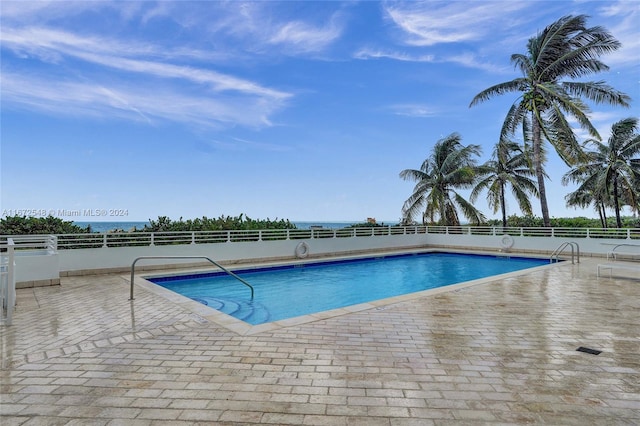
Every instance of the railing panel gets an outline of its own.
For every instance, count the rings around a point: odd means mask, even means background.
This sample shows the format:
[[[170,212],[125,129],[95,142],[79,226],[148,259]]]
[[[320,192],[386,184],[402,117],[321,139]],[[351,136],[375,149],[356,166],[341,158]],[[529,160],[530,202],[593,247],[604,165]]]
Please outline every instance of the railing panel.
[[[267,241],[286,240],[288,237],[288,231],[290,230],[284,229],[269,229],[267,230],[263,230],[262,233],[262,239],[263,241]]]
[[[447,227],[443,226],[428,226],[427,229],[427,233],[436,234],[446,234],[447,232]]]
[[[11,236],[13,243],[14,250],[57,250],[57,237],[53,235],[17,235],[15,236]],[[0,239],[0,243],[6,245],[9,237],[3,235]]]
[[[126,247],[243,242],[270,241],[291,239],[295,240],[317,238],[342,238],[380,236],[428,234],[438,234],[479,236],[506,235],[526,237],[585,238],[640,240],[640,228],[607,229],[591,228],[536,228],[532,227],[518,228],[514,227],[460,226],[435,226],[413,225],[411,226],[392,226],[330,229],[317,228],[309,229],[222,230],[217,231],[175,232],[126,232],[50,235],[16,236],[16,250],[55,249],[63,250],[108,247]],[[8,236],[0,236],[0,243],[5,243]]]
[[[366,227],[368,228],[353,228],[354,230],[354,235],[357,237],[371,236],[374,235],[374,231],[373,233],[374,228]]]
[[[254,242],[260,240],[260,230],[234,230],[230,232],[230,242]]]
[[[468,231],[470,235],[494,235],[494,230],[497,228],[491,227],[468,227]],[[500,234],[502,233],[498,234],[496,235],[502,235]]]
[[[124,247],[143,246],[147,246],[151,244],[151,233],[120,233],[116,233],[106,234],[106,247]],[[174,243],[179,244],[177,241]]]
[[[219,243],[223,243],[228,241],[229,237],[229,231],[200,231],[194,233],[194,241],[196,244]]]
[[[100,234],[96,233],[94,234],[64,234],[58,235],[58,249],[72,249],[95,248],[104,247],[107,234]]]
[[[293,230],[289,230],[289,238],[293,240],[302,239],[306,239],[311,238],[311,230],[303,230],[291,229]]]
[[[314,229],[313,231],[312,229],[313,238],[334,238],[335,234],[334,235],[334,230],[330,229]]]
[[[554,228],[554,236],[560,238],[585,238],[588,236],[589,228]]]
[[[355,228],[345,228],[343,229],[339,229],[335,230],[335,234],[337,238],[346,238],[353,237],[355,234]]]
[[[589,236],[591,238],[611,238],[616,239],[618,238],[623,239],[627,238],[630,230],[627,229],[609,228],[607,229],[591,229]],[[634,230],[639,233],[640,230]],[[640,238],[640,236],[636,236],[636,238]]]

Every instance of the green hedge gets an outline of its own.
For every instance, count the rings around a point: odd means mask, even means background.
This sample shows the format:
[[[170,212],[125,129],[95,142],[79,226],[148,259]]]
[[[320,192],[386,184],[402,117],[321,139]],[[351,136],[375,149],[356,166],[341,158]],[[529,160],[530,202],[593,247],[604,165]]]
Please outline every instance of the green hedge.
[[[65,221],[59,218],[51,216],[43,217],[9,216],[0,220],[0,235],[24,235],[47,234],[63,234],[88,233],[92,232],[90,226],[84,227],[76,225],[71,221]]]
[[[282,219],[271,220],[267,218],[266,220],[252,219],[242,214],[236,217],[228,216],[221,216],[215,219],[206,217],[185,220],[181,217],[176,222],[165,216],[159,216],[157,220],[149,219],[149,225],[145,225],[143,229],[136,231],[143,232],[193,231],[243,230],[280,229],[297,229],[295,225],[288,220]]]
[[[228,216],[221,216],[215,219],[205,217],[185,220],[181,218],[175,221],[166,216],[161,216],[156,220],[149,220],[149,224],[141,229],[134,229],[133,232],[162,232],[195,231],[242,230],[283,229],[297,229],[295,225],[288,220],[283,219],[269,220],[271,219],[262,220],[252,219],[242,214],[236,217]],[[51,216],[45,217],[9,216],[0,220],[0,235],[65,234],[72,234],[93,233],[90,226],[85,227],[79,226],[70,221],[65,221],[59,218]]]
[[[574,217],[572,218],[550,218],[551,226],[555,228],[603,228],[599,219],[595,219],[583,217]],[[521,216],[512,215],[507,218],[507,227],[543,227],[543,220],[541,217],[529,216]],[[624,228],[636,228],[640,227],[640,218],[628,217],[622,217],[622,224]],[[486,222],[490,226],[502,226],[502,220],[497,219]],[[612,218],[608,218],[607,222],[608,228],[616,228],[615,217]]]

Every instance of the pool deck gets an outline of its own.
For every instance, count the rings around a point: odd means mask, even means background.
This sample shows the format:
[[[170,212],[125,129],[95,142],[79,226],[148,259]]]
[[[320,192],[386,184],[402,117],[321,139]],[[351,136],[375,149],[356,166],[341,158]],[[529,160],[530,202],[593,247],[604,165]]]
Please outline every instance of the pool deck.
[[[125,275],[100,275],[61,278],[61,285],[17,290],[18,304],[12,326],[0,327],[2,364],[0,398],[0,425],[179,425],[186,424],[235,425],[259,424],[298,425],[476,425],[481,424],[640,425],[640,279],[635,271],[616,270],[612,276],[595,277],[598,260],[588,258],[573,266],[570,262],[429,293],[420,293],[325,314],[252,327],[232,321],[161,293],[143,282],[135,285],[135,301],[129,301],[129,278]],[[580,347],[601,350],[599,356],[575,350]]]

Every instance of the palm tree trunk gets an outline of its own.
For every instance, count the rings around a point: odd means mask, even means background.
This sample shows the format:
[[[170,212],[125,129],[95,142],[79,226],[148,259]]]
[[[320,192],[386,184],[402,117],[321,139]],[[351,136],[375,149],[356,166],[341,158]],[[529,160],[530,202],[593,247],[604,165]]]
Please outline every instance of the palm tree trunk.
[[[622,228],[622,223],[621,221],[620,210],[618,192],[618,188],[617,175],[614,175],[613,183],[614,203],[616,218],[616,222],[617,228]]]
[[[601,223],[602,228],[606,229],[606,216],[604,211],[604,207],[602,204],[598,203],[597,205],[597,209]]]
[[[542,141],[540,124],[532,112],[533,148],[533,160],[535,171],[537,177],[539,194],[542,214],[544,225],[546,227],[551,227],[548,209],[544,179],[544,171],[542,165],[542,158],[541,149]]]
[[[500,199],[501,208],[503,223],[503,228],[507,228],[506,206],[505,199],[505,186],[502,182],[501,186]]]

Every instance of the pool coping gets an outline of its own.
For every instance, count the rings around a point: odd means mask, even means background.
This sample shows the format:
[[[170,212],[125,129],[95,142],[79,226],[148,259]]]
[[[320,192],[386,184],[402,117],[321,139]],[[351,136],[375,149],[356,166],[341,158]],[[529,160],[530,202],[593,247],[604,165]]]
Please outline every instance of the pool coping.
[[[561,266],[570,262],[552,262],[548,264],[449,285],[442,287],[415,292],[335,309],[256,325],[252,325],[184,296],[167,289],[146,279],[158,276],[166,276],[168,271],[156,271],[152,274],[142,272],[134,276],[134,287],[138,287],[163,298],[175,304],[205,320],[213,323],[239,335],[251,335],[259,333],[275,331],[284,328],[309,323],[371,309],[380,309],[395,304],[449,292],[458,292],[474,286],[490,283],[502,279],[528,274],[541,269]],[[486,255],[496,257],[520,257],[540,259],[548,259],[547,257],[513,252],[501,253],[470,250],[458,250],[429,248],[425,249],[405,251],[386,251],[373,254],[369,253],[359,255],[337,256],[329,258],[315,259],[319,262],[336,261],[363,258],[371,258],[407,254],[443,253]],[[313,263],[313,259],[297,259],[292,261],[258,262],[244,265],[234,270],[251,269],[257,267],[267,267],[308,263]],[[186,275],[216,271],[217,268],[199,268],[179,271],[171,270],[171,275]],[[130,276],[122,276],[126,281],[130,282]]]

